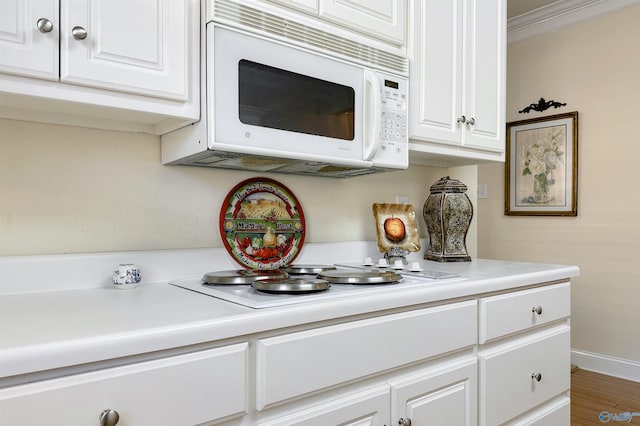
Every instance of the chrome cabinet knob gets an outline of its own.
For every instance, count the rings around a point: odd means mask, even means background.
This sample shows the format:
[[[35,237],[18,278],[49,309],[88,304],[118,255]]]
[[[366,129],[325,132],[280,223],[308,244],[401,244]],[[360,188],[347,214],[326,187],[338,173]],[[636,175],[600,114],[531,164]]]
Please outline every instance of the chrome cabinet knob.
[[[398,425],[403,426],[411,426],[411,422],[412,423],[410,418],[400,418],[398,422]]]
[[[463,115],[457,118],[457,122],[460,123],[464,124],[466,121],[466,117]]]
[[[475,124],[475,120],[472,116],[471,118],[469,118],[466,122],[467,125],[473,125]]]
[[[72,28],[72,35],[74,39],[78,40],[82,40],[86,39],[87,35],[87,30],[84,28],[80,26],[76,26]]]
[[[541,315],[542,313],[542,307],[540,306],[536,306],[538,307],[532,307],[531,311],[536,314]]]
[[[532,380],[535,380],[539,382],[541,381],[542,377],[541,373],[532,373],[531,376]]]
[[[105,409],[100,415],[100,425],[103,426],[116,426],[119,420],[119,413],[115,410],[109,409]]]
[[[53,29],[53,24],[49,19],[45,18],[41,18],[39,19],[38,19],[36,24],[38,29],[41,33],[48,33],[52,31]]]

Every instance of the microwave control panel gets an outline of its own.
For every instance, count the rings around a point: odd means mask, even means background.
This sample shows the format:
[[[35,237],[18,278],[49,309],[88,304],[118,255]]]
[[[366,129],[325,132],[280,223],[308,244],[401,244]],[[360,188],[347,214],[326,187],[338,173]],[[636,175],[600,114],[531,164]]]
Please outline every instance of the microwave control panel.
[[[405,78],[379,72],[376,72],[379,80],[381,90],[380,131],[380,153],[376,155],[376,160],[384,162],[387,161],[397,163],[400,157],[408,163],[408,80]]]
[[[378,73],[380,80],[381,92],[381,117],[380,136],[383,142],[389,142],[406,143],[407,139],[407,129],[408,119],[407,115],[408,95],[408,81],[404,78]]]

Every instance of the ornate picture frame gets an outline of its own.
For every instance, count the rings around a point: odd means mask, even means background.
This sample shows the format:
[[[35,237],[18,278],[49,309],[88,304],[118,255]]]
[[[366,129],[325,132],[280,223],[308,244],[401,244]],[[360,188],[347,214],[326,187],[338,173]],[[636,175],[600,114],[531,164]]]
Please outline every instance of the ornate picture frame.
[[[578,111],[506,123],[505,196],[505,215],[524,216],[577,216],[578,160]]]

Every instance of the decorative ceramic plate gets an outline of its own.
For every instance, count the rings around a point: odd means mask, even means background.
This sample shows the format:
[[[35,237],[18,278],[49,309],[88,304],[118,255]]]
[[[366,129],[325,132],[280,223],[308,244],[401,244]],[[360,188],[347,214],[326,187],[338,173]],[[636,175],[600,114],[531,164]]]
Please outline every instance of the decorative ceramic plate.
[[[251,269],[277,269],[293,262],[303,245],[306,227],[303,210],[294,194],[283,184],[268,178],[253,178],[241,182],[232,189],[224,200],[220,213],[220,231],[223,242],[230,255],[240,264]]]
[[[415,216],[415,212],[411,204],[374,203],[372,207],[377,235],[378,248],[380,252],[387,252],[394,248],[398,248],[412,252],[416,252],[420,250],[420,243]]]

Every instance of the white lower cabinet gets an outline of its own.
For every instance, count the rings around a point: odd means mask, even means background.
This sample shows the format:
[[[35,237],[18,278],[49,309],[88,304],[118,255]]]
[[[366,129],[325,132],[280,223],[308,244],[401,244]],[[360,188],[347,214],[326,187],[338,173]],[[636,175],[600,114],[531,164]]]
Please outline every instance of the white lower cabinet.
[[[0,389],[0,425],[38,426],[48,424],[71,426],[101,425],[101,415],[118,418],[117,426],[159,426],[194,425],[245,414],[247,407],[247,343],[230,346],[90,372]],[[104,425],[116,425],[105,420]]]
[[[516,291],[506,291],[465,301],[403,312],[259,339],[256,344],[256,410],[250,420],[238,423],[244,425],[258,423],[263,426],[306,425],[405,425],[486,426],[509,425],[570,426],[569,388],[570,384],[570,285],[569,281],[536,286]]]
[[[467,426],[527,425],[566,426],[570,424],[569,402],[570,372],[570,283],[562,282],[513,291],[507,291],[434,306],[405,308],[354,319],[338,319],[321,324],[302,324],[291,330],[270,330],[247,336],[247,342],[125,365],[80,373],[75,369],[66,376],[0,388],[0,424],[28,426],[55,424],[70,426],[100,425],[100,414],[109,409],[119,414],[118,426],[174,425],[281,426],[298,425],[313,426],[342,425],[361,426],[422,425]]]
[[[477,377],[476,358],[472,355],[466,355],[451,361],[436,363],[430,367],[404,375],[360,392],[333,397],[326,402],[303,408],[268,421],[261,422],[259,426],[316,426],[339,425],[343,426],[422,425],[433,425],[467,426],[476,425]]]
[[[479,425],[486,426],[507,424],[514,425],[570,425],[570,415],[568,406],[570,383],[570,328],[569,324],[570,300],[570,285],[568,282],[479,299],[480,342],[489,342],[479,345],[478,356],[479,384]]]

